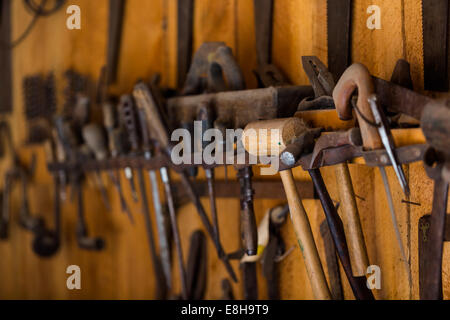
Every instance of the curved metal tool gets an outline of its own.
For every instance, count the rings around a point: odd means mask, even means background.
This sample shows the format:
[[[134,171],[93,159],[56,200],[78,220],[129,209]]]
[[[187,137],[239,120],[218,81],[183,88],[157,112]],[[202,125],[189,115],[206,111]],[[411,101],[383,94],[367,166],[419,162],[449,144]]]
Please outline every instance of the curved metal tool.
[[[233,56],[231,49],[222,42],[207,42],[202,44],[194,56],[182,93],[182,95],[189,95],[203,93],[207,91],[217,92],[230,90],[232,91],[245,89],[244,77],[239,66]]]
[[[358,92],[357,104],[352,104],[356,111],[357,116],[362,135],[363,145],[366,150],[371,150],[382,149],[384,147],[388,150],[388,154],[395,155],[390,157],[391,163],[396,168],[396,172],[403,190],[408,196],[409,188],[403,170],[397,162],[396,157],[396,152],[387,122],[383,117],[383,112],[377,104],[375,93],[374,83],[368,70],[363,64],[354,64],[346,70],[337,84],[333,92],[333,96],[339,117],[344,120],[352,119],[352,108],[350,103],[354,92],[357,88]],[[379,168],[385,187],[393,225],[400,251],[407,273],[410,287],[412,285],[412,279],[410,266],[405,249],[404,249],[397,221],[386,173],[385,168],[380,166]]]
[[[77,194],[77,210],[78,220],[76,230],[76,234],[77,242],[80,248],[88,250],[98,251],[103,250],[105,246],[105,242],[102,238],[98,237],[89,237],[84,212],[84,207],[83,192],[81,184],[81,175],[74,177],[74,187]]]

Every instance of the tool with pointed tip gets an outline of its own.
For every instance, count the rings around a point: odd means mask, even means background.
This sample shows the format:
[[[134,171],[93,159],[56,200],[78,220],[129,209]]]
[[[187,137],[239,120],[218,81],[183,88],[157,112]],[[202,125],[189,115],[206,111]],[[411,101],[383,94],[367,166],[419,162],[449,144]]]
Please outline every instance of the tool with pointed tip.
[[[380,110],[377,103],[377,99],[375,95],[371,95],[368,99],[378,130],[380,136],[383,144],[386,150],[391,163],[398,178],[404,194],[408,197],[410,193],[410,191],[402,166],[398,162],[397,157],[395,153],[395,146],[393,138],[389,126],[388,121],[382,110]]]
[[[101,127],[97,124],[92,123],[84,126],[82,130],[83,139],[88,147],[94,154],[96,159],[100,161],[107,159],[108,152],[104,135]],[[127,214],[131,222],[134,223],[134,220],[128,207],[123,201],[126,201],[123,199],[121,199],[122,207]],[[120,186],[117,186],[117,181],[113,181],[113,182],[118,190],[121,196],[121,190]],[[109,175],[114,175],[111,171]]]
[[[167,126],[163,121],[160,112],[157,107],[152,95],[148,88],[144,83],[141,82],[136,84],[133,91],[133,95],[139,108],[143,110],[149,127],[152,133],[160,145],[161,150],[165,152],[166,156],[170,157],[171,149],[170,141]],[[196,208],[198,213],[207,232],[214,242],[215,235],[214,230],[201,203],[199,198],[195,191],[191,181],[190,181],[185,172],[179,172],[180,177],[188,195]],[[228,272],[235,282],[238,280],[229,261],[220,243],[216,249],[219,257],[224,264]],[[167,172],[161,172],[161,174],[163,181],[167,185],[169,176]],[[175,208],[172,208],[171,213],[175,219]]]
[[[156,172],[153,170],[149,170],[148,173],[152,192],[153,208],[154,206],[157,227],[160,252],[163,270],[165,277],[166,284],[169,289],[172,287],[171,264],[170,248],[169,243],[167,225],[166,221],[167,219],[166,215],[163,210],[160,197],[159,188]],[[142,109],[137,110],[142,141],[142,149],[145,159],[150,160],[153,156],[150,138],[145,116]]]
[[[131,153],[136,154],[139,148],[139,144],[138,135],[136,129],[136,117],[134,105],[131,95],[123,95],[120,99],[119,107],[118,108],[122,123],[123,123],[128,135],[128,137],[131,147]],[[132,197],[135,202],[137,202],[138,198],[135,186],[133,171],[131,167],[126,167],[124,170],[125,175],[129,182],[131,190]]]
[[[103,118],[103,123],[106,129],[107,133],[109,150],[112,158],[116,158],[121,152],[121,144],[120,140],[121,136],[121,130],[115,128],[115,118],[114,105],[109,101],[107,101],[102,104]],[[106,170],[118,194],[122,212],[126,213],[130,217],[132,217],[131,212],[127,203],[124,197],[122,190],[121,183],[118,171],[110,170]]]
[[[382,111],[376,106],[376,102],[373,98],[375,92],[374,83],[367,68],[361,64],[354,64],[346,70],[337,84],[333,92],[333,97],[339,117],[344,120],[352,118],[352,110],[350,102],[353,92],[358,88],[358,96],[356,104],[354,104],[361,132],[364,148],[368,150],[382,149],[384,145],[394,156],[395,154],[395,146],[388,136],[387,123],[382,123],[377,121],[373,109],[379,112],[378,119]],[[393,225],[400,251],[407,273],[410,286],[412,285],[411,270],[403,245],[397,221],[389,185],[384,167],[379,167],[384,184],[392,219]],[[403,190],[407,193],[409,189],[405,180],[399,176]],[[397,167],[404,178],[403,169],[396,164],[395,157],[392,165]],[[379,130],[380,126],[384,126],[383,134],[385,143],[380,136]]]
[[[173,236],[175,244],[180,275],[182,295],[183,299],[188,299],[189,295],[187,281],[187,276],[183,258],[183,253],[181,243],[181,239],[178,224],[176,218],[176,212],[169,173],[166,167],[160,168],[161,179],[163,183],[168,207]],[[145,116],[146,128],[150,128],[155,130],[155,126],[150,125],[153,124],[160,127],[156,129],[156,133],[159,130],[165,130],[163,123],[157,119],[153,123],[149,121],[151,116],[159,116],[155,102],[151,99],[152,105],[155,109],[155,114],[149,115],[147,110],[148,106],[147,101],[152,98],[148,87],[141,83],[141,85],[147,91],[139,91],[138,93],[136,88],[139,84],[134,88],[133,95],[136,101],[138,109],[142,112],[141,114]],[[146,92],[148,96],[142,96]]]
[[[207,181],[209,198],[213,225],[215,235],[215,239],[216,247],[218,247],[220,242],[220,237],[218,220],[216,202],[215,196],[214,179],[214,168],[204,168]],[[204,137],[205,132],[213,127],[213,123],[212,108],[206,103],[200,105],[197,115],[197,119],[202,122],[202,135],[203,139],[201,139],[202,143],[202,149],[206,148],[209,143]]]

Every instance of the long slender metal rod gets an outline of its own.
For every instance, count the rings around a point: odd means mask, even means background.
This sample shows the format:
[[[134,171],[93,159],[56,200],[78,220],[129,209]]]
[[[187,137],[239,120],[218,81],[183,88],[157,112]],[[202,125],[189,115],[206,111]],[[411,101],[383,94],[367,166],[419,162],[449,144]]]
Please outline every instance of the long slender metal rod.
[[[94,176],[97,184],[100,191],[101,196],[105,206],[108,212],[112,211],[111,210],[111,207],[109,199],[107,193],[106,188],[101,177],[100,171],[98,170],[99,171],[95,171]]]
[[[392,222],[396,236],[399,247],[405,267],[408,275],[408,279],[410,287],[412,287],[412,279],[410,265],[407,258],[406,252],[403,245],[398,225],[396,216],[392,197],[390,187],[385,169],[384,167],[379,167],[380,173],[382,178],[386,193],[388,204],[390,211]]]
[[[216,246],[215,240],[214,242],[215,237],[215,233],[213,228],[208,218],[203,206],[200,201],[198,195],[195,193],[194,188],[185,171],[180,173],[181,181],[186,189],[188,195],[190,199],[196,208],[198,213],[207,232],[213,241]],[[220,243],[216,247],[217,252],[219,257],[225,266],[230,276],[232,277],[233,281],[237,282],[237,278],[235,273]]]
[[[177,222],[176,217],[176,212],[174,204],[174,201],[170,184],[170,179],[169,174],[167,168],[163,167],[160,170],[161,178],[163,182],[165,189],[166,198],[168,206],[172,229],[178,260],[180,276],[181,284],[182,295],[183,299],[187,300],[189,296],[187,284],[186,272],[183,260],[183,254],[181,244],[181,239]]]
[[[150,211],[147,197],[144,177],[142,169],[138,169],[138,181],[141,194],[141,198],[142,208],[144,216],[146,229],[150,252],[154,270],[157,285],[156,289],[156,296],[158,300],[165,298],[167,290],[166,283],[165,279],[163,279],[165,276],[163,272],[160,258],[156,251],[154,240],[153,228],[150,216]]]
[[[156,172],[152,170],[149,170],[148,173],[150,181],[152,195],[153,205],[155,212],[159,243],[161,259],[163,268],[163,270],[168,288],[172,288],[171,265],[170,252],[169,243],[167,237],[168,233],[166,229],[166,219],[164,215],[163,210],[161,203]]]
[[[214,178],[214,169],[205,169],[205,172],[207,180],[209,199],[211,211],[213,227],[215,235],[215,239],[214,239],[216,247],[220,247],[220,237],[218,219],[216,203],[215,197]]]
[[[108,170],[108,174],[112,182],[118,193],[121,206],[121,210],[127,214],[131,222],[134,223],[134,219],[123,195],[122,189],[120,181],[120,177],[116,176],[114,172],[112,170]],[[118,176],[118,171],[117,174]]]

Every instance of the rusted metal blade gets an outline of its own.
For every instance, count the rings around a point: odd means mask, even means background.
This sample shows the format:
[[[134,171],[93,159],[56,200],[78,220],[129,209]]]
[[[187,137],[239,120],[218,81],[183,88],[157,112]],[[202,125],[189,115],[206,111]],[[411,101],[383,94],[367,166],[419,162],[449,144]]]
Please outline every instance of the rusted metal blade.
[[[194,0],[178,0],[177,3],[178,7],[177,8],[177,24],[177,43],[178,47],[177,64],[177,87],[182,89],[191,63],[192,56],[193,20]]]
[[[424,63],[424,86],[426,90],[439,91],[448,91],[448,58],[447,54],[448,24],[448,15],[449,5],[448,0],[429,0],[422,1],[423,23],[423,41]]]
[[[256,38],[256,42],[258,65],[265,65],[271,63],[271,56],[272,34],[272,26],[273,4],[273,0],[254,0],[255,29]]]
[[[107,55],[106,77],[107,85],[115,82],[117,77],[117,73],[120,51],[122,32],[123,19],[126,0],[109,0],[109,17]]]
[[[352,0],[327,0],[327,7],[328,33],[328,63],[330,71],[334,75],[335,80],[339,79],[345,70],[351,63],[351,22]]]
[[[416,119],[420,120],[424,109],[427,104],[433,100],[428,97],[390,82],[383,80],[379,78],[373,77],[377,99],[378,103],[386,110],[387,109],[397,112],[403,113]]]

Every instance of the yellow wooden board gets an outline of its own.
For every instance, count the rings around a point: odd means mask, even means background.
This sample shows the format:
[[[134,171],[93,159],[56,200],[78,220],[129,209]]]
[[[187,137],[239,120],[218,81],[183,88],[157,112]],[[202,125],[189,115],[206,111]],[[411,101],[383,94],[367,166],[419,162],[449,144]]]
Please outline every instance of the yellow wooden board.
[[[76,206],[69,202],[64,205],[62,243],[60,252],[52,259],[40,259],[31,252],[32,236],[17,225],[17,211],[20,205],[18,190],[14,191],[12,203],[14,212],[8,241],[0,242],[0,299],[153,299],[155,287],[140,203],[134,203],[129,195],[129,187],[122,175],[124,189],[136,221],[134,226],[120,210],[119,200],[111,184],[104,174],[112,204],[112,211],[107,213],[101,202],[98,190],[89,182],[84,189],[90,234],[104,237],[108,246],[104,252],[86,252],[77,247],[75,238]],[[72,0],[81,7],[82,29],[70,31],[65,26],[67,15],[63,9],[53,16],[40,19],[27,39],[13,51],[14,112],[11,116],[14,140],[21,149],[21,157],[28,162],[35,151],[38,157],[37,173],[30,189],[32,214],[42,214],[50,223],[52,215],[52,180],[46,169],[42,147],[25,147],[26,130],[21,83],[25,76],[41,72],[54,72],[61,90],[63,72],[70,67],[96,80],[105,61],[107,37],[108,0]],[[431,210],[432,182],[426,175],[422,163],[405,166],[411,189],[410,201],[417,202],[421,206],[407,205],[392,169],[388,172],[403,243],[412,267],[413,283],[410,288],[403,265],[399,261],[399,252],[380,176],[376,170],[355,164],[350,166],[370,262],[381,267],[382,287],[374,293],[380,299],[418,299],[417,223],[419,218]],[[127,0],[124,29],[117,83],[112,89],[114,94],[129,93],[138,78],[148,79],[156,72],[161,73],[163,85],[174,86],[176,82],[176,0]],[[415,87],[420,91],[423,87],[421,0],[378,0],[375,4],[381,8],[382,26],[381,30],[367,30],[367,8],[374,1],[354,0],[353,23],[352,60],[366,64],[373,75],[389,80],[397,59],[405,58],[410,62]],[[326,63],[327,56],[326,0],[274,0],[273,61],[293,83],[303,85],[309,83],[301,66],[301,55],[316,55]],[[205,41],[225,41],[232,49],[243,70],[248,88],[254,88],[256,83],[252,72],[256,66],[253,14],[253,0],[196,0],[194,23],[194,50]],[[288,247],[295,246],[295,250],[279,264],[280,290],[282,299],[313,299],[300,251],[297,247],[292,225],[288,222],[281,231]],[[239,199],[217,199],[222,238],[226,252],[239,249]],[[208,240],[208,275],[206,299],[221,298],[221,280],[228,275],[216,255],[212,242]],[[179,209],[178,220],[181,230],[184,256],[186,260],[191,232],[203,226],[191,204]],[[323,262],[324,250],[318,227],[325,217],[317,199],[304,201]],[[32,18],[20,1],[13,1],[13,39],[17,37]],[[66,268],[70,265],[80,265],[82,272],[82,289],[70,291],[66,287]],[[338,200],[338,186],[332,168],[324,168],[322,172],[333,200]],[[266,210],[282,202],[269,200],[255,200],[256,221],[261,220]],[[446,246],[444,258],[444,294],[450,298],[449,273],[450,254]],[[260,298],[267,298],[265,281],[258,266],[258,283]],[[174,294],[180,290],[176,257],[173,252]],[[354,298],[342,271],[341,272],[347,300]],[[235,296],[242,299],[242,283],[232,284]],[[308,174],[300,169],[294,169],[296,179],[308,179]],[[0,162],[0,174],[8,167],[8,160]],[[218,179],[224,179],[224,171],[221,167],[216,174]],[[326,116],[327,126],[337,125],[335,121]],[[229,168],[228,177],[235,180],[234,170]],[[320,122],[320,117],[310,116],[310,121]],[[60,94],[57,105],[62,106],[64,98]],[[415,133],[405,139],[416,139],[419,135]],[[209,210],[207,199],[202,199],[204,206]],[[233,262],[234,269],[239,273],[238,263]],[[199,179],[205,179],[201,169]],[[280,179],[276,176],[265,179]]]

